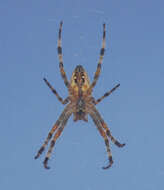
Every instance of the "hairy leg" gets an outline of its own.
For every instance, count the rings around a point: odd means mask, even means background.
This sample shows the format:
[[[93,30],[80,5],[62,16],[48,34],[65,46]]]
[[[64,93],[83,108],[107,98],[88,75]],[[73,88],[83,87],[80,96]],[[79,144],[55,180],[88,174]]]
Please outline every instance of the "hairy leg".
[[[102,61],[104,56],[105,48],[105,37],[106,33],[105,28],[105,24],[103,24],[103,36],[102,47],[100,51],[100,57],[98,62],[97,69],[94,76],[94,79],[90,86],[89,90],[92,90],[96,84],[100,74]]]
[[[45,77],[44,79],[43,79],[48,86],[51,90],[56,96],[59,101],[63,104],[67,104],[69,102],[69,98],[67,96],[67,98],[63,100],[59,95],[57,92],[47,80]]]
[[[111,138],[112,141],[116,146],[121,147],[125,146],[125,143],[122,144],[117,140],[113,137],[110,131],[105,122],[102,122],[102,125],[106,132],[107,136]]]
[[[59,66],[61,74],[62,77],[67,88],[69,88],[70,85],[65,72],[64,69],[63,62],[62,47],[61,42],[61,38],[62,26],[63,22],[61,20],[59,29],[58,44],[57,50],[58,52],[59,62]]]
[[[45,159],[43,163],[45,168],[47,169],[51,168],[47,165],[48,163],[48,161],[51,155],[52,151],[57,139],[58,139],[64,129],[65,126],[71,114],[69,111],[68,113],[66,113],[65,117],[64,117],[62,122],[60,126],[57,130],[56,134],[54,136],[52,141],[51,141],[49,149],[46,155]]]
[[[56,131],[63,121],[63,117],[64,118],[68,115],[68,111],[70,114],[70,110],[71,110],[69,105],[68,104],[62,113],[59,118],[56,122],[52,128],[43,144],[39,150],[36,156],[35,157],[36,160],[42,153],[50,140],[54,132]]]
[[[107,125],[101,117],[101,116],[95,107],[93,108],[97,118],[98,118],[101,123],[102,127],[105,129],[107,136],[111,138],[112,141],[116,146],[121,147],[125,146],[125,144],[122,144],[117,140],[113,137],[108,127],[107,126]]]
[[[108,169],[113,163],[112,155],[111,152],[110,148],[109,141],[105,132],[103,128],[101,123],[96,115],[97,114],[92,111],[94,110],[90,110],[90,113],[89,113],[95,124],[100,133],[103,138],[105,142],[106,147],[108,155],[109,163],[106,167],[103,167],[103,169]]]
[[[101,97],[94,102],[95,105],[101,102],[104,98],[108,96],[120,86],[120,84],[117,84],[116,86],[109,91],[107,92]]]

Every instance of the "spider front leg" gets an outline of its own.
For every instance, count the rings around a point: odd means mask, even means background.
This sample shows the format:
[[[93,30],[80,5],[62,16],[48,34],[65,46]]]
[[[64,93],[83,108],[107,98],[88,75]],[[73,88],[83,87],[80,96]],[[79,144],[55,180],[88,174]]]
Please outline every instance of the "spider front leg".
[[[94,76],[94,79],[90,86],[89,90],[93,89],[96,84],[100,74],[102,62],[104,56],[105,48],[105,37],[106,33],[105,28],[105,24],[103,24],[103,36],[102,47],[100,51],[100,57],[98,62],[97,69]]]
[[[101,102],[104,98],[108,96],[120,86],[120,84],[117,84],[116,86],[109,91],[107,92],[101,97],[95,101],[94,102],[95,105]]]
[[[69,101],[69,97],[68,97],[64,100],[61,98],[57,92],[47,80],[45,77],[44,79],[43,79],[48,86],[51,90],[56,96],[59,101],[63,104],[67,104]]]
[[[62,51],[61,38],[62,26],[63,22],[61,20],[59,30],[58,45],[57,49],[58,53],[59,61],[59,66],[61,74],[62,77],[67,88],[69,88],[70,84],[67,78],[66,74],[64,70],[63,61]]]

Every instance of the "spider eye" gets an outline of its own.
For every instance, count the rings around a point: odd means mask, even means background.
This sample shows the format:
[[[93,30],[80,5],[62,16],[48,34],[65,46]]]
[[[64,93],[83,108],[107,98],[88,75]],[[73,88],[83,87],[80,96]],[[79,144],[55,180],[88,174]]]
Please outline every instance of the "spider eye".
[[[75,75],[74,80],[74,82],[77,83],[77,77]]]
[[[82,75],[82,80],[84,84],[85,81],[85,77],[86,76]]]

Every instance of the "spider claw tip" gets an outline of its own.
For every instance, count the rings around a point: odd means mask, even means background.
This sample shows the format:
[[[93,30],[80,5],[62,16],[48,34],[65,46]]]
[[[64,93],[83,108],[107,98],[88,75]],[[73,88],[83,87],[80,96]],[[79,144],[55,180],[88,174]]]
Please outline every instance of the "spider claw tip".
[[[113,163],[113,160],[111,159],[109,159],[109,164],[106,166],[102,167],[102,169],[107,169],[111,167]]]
[[[50,167],[46,165],[48,164],[44,162],[43,165],[44,163],[44,168],[46,169],[50,169]]]
[[[112,165],[112,163],[111,163],[108,165],[101,168],[104,169],[104,170],[110,168]]]
[[[50,167],[49,166],[45,166],[44,165],[45,169],[50,169]]]
[[[105,170],[111,167],[111,165],[107,165],[109,166],[104,167],[106,166],[103,167],[101,168]]]
[[[37,155],[33,158],[36,159],[40,156],[38,155]]]
[[[124,142],[121,147],[124,147],[126,144]]]
[[[46,169],[50,169],[49,165],[48,167],[47,165],[48,161],[48,157],[46,157],[43,163],[43,164],[45,168]]]

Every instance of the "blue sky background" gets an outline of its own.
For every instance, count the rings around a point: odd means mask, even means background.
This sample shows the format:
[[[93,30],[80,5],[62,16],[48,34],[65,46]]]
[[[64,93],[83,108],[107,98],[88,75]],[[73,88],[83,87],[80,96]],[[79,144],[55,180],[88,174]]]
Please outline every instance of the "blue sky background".
[[[145,0],[141,1],[135,0],[109,0],[94,1],[84,0],[59,0],[34,0],[25,1],[21,0],[10,1],[6,0],[0,0],[0,80],[1,91],[0,106],[0,124],[1,128],[0,137],[0,189],[6,190],[15,189],[34,190],[53,189],[104,190],[108,189],[117,190],[123,189],[144,190],[164,189],[164,152],[163,148],[164,130],[164,90],[163,86],[164,80],[164,13],[163,9],[164,5],[163,0]],[[91,119],[86,123],[81,121],[74,123],[71,117],[62,135],[58,141],[49,163],[51,169],[47,171],[43,167],[42,163],[45,157],[45,153],[37,160],[33,159],[52,126],[64,108],[44,83],[42,78],[46,77],[63,98],[69,95],[60,75],[58,65],[58,59],[56,49],[59,23],[62,19],[64,23],[62,37],[63,41],[64,65],[69,79],[73,70],[77,64],[83,65],[92,80],[97,64],[102,38],[102,23],[106,23],[107,36],[106,41],[106,50],[100,78],[94,90],[93,95],[98,98],[115,85],[121,82],[121,87],[97,106],[97,107],[115,137],[127,145],[123,149],[119,149],[115,145],[111,144],[114,163],[111,169],[105,171],[100,168],[108,163],[105,145]]]

